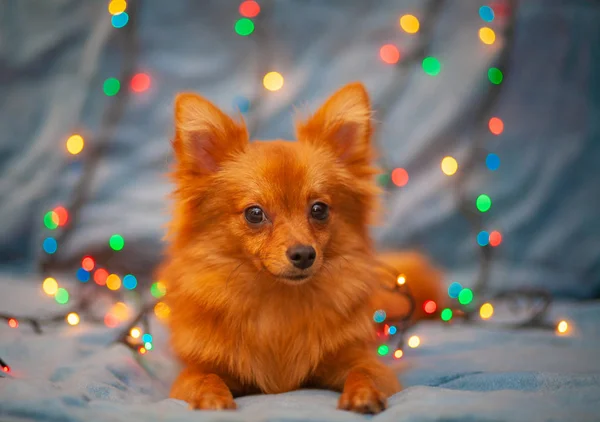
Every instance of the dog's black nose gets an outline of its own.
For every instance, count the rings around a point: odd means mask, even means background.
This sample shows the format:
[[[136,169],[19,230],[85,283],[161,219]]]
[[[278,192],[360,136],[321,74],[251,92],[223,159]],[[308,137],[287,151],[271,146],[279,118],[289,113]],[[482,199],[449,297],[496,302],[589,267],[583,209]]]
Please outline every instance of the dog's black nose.
[[[296,245],[291,247],[287,250],[286,254],[290,262],[296,267],[300,269],[306,269],[312,266],[314,262],[316,257],[316,253],[315,249],[311,246],[307,245]]]

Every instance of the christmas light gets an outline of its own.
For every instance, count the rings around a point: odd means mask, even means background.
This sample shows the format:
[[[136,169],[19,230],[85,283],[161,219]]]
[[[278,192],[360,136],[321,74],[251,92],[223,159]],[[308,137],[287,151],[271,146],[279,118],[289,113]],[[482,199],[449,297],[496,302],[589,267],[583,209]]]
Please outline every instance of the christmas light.
[[[491,208],[492,202],[491,204],[491,199],[488,195],[484,194],[480,194],[482,195],[479,195],[476,201],[476,205],[477,209],[481,212],[486,212]]]
[[[409,176],[407,171],[403,168],[397,168],[392,171],[391,176],[392,181],[396,186],[401,187],[405,186],[408,182],[409,180]]]
[[[497,68],[490,68],[488,71],[488,78],[490,82],[497,85],[501,83],[503,79],[503,73]]]
[[[242,2],[239,7],[239,13],[243,16],[247,18],[252,18],[257,16],[260,12],[260,8],[259,4],[255,1],[251,0],[247,0]]]
[[[141,335],[141,330],[137,327],[133,327],[130,332],[130,336],[135,339],[139,338]]]
[[[69,153],[73,155],[77,155],[78,154],[83,150],[84,146],[84,141],[83,137],[77,134],[76,134],[69,137],[66,142],[66,148]]]
[[[80,318],[78,314],[74,312],[72,312],[68,314],[66,318],[68,324],[72,326],[78,325],[80,321]]]
[[[57,243],[55,239],[51,237],[47,237],[43,242],[42,246],[44,251],[49,254],[54,254],[57,250]]]
[[[111,22],[114,28],[121,28],[125,26],[128,22],[129,20],[129,16],[126,12],[122,12],[111,17]]]
[[[457,298],[461,291],[462,291],[463,287],[460,283],[456,282],[452,282],[448,288],[448,294],[450,298]]]
[[[251,34],[254,30],[255,29],[254,24],[250,19],[246,18],[241,18],[235,23],[235,27],[234,28],[236,33],[241,36],[247,36]]]
[[[76,274],[77,279],[81,282],[85,283],[89,281],[90,277],[90,273],[84,269],[83,268],[79,268]]]
[[[160,302],[156,304],[154,308],[154,312],[158,319],[163,320],[167,319],[169,317],[170,313],[170,309],[168,305],[167,306],[164,302]]]
[[[500,160],[499,156],[493,153],[489,153],[486,158],[486,166],[487,166],[489,170],[494,171],[498,169],[500,165]]]
[[[144,345],[145,349],[148,351],[152,350],[153,348],[153,347],[152,343],[146,342]]]
[[[152,334],[146,333],[142,335],[142,341],[146,343],[151,343],[153,340]]]
[[[393,326],[389,326],[388,331],[389,334],[392,335],[396,334],[397,330],[397,328],[396,327],[392,325]]]
[[[386,312],[383,310],[377,310],[374,312],[373,319],[376,323],[381,323],[385,321],[386,317]]]
[[[59,219],[58,214],[54,211],[48,211],[44,216],[43,220],[45,225],[48,229],[52,230],[56,229],[59,225]]]
[[[142,354],[142,355],[147,353],[146,349],[143,347],[141,347],[138,349],[140,354]]]
[[[400,274],[397,278],[397,283],[400,287],[400,285],[404,285],[406,282],[406,278],[404,274]]]
[[[441,168],[443,173],[449,176],[451,176],[455,174],[458,168],[458,164],[455,158],[454,158],[450,156],[447,156],[442,159],[441,164]]]
[[[19,324],[17,320],[18,319],[13,318],[9,318],[11,319],[8,319],[8,323],[9,327],[13,328],[17,328]]]
[[[441,70],[441,64],[438,59],[437,59],[433,57],[427,57],[423,60],[422,65],[423,69],[425,73],[431,76],[435,76],[439,74]]]
[[[486,5],[480,7],[479,11],[479,15],[483,21],[487,22],[492,22],[494,19],[494,12],[492,8]]]
[[[496,36],[494,31],[490,28],[486,27],[482,27],[479,31],[479,37],[482,42],[487,45],[490,45],[494,43]]]
[[[452,319],[453,315],[452,309],[446,308],[441,312],[440,316],[443,321],[448,321]]]
[[[394,354],[394,358],[398,359],[402,358],[403,354],[403,351],[400,349],[396,349],[398,350],[395,350]]]
[[[488,245],[489,241],[489,233],[486,231],[480,231],[477,235],[477,242],[481,247]]]
[[[124,288],[130,290],[131,290],[135,289],[137,285],[137,281],[136,277],[131,274],[128,274],[123,277],[122,283]]]
[[[54,296],[57,292],[58,288],[58,284],[56,280],[51,277],[47,277],[44,281],[42,285],[43,290],[46,294],[50,296]]]
[[[557,325],[556,330],[558,334],[563,334],[567,333],[569,327],[567,321],[563,320],[561,320]]]
[[[426,300],[423,305],[423,309],[426,314],[432,314],[436,311],[437,307],[437,304],[432,300]]]
[[[107,313],[104,318],[104,322],[107,327],[112,328],[116,327],[119,323],[119,320],[113,315],[109,313]]]
[[[68,213],[65,207],[61,206],[57,206],[59,207],[54,208],[53,212],[54,211],[58,217],[58,225],[62,227],[63,226],[67,223],[68,219]]]
[[[501,244],[502,240],[502,236],[500,232],[498,231],[492,231],[490,234],[489,239],[490,245],[493,247],[499,246]]]
[[[108,6],[108,10],[111,15],[116,15],[122,13],[126,10],[127,4],[125,0],[111,0]]]
[[[387,355],[389,351],[389,347],[388,346],[384,344],[385,345],[380,345],[378,348],[378,354],[382,356]]]
[[[504,128],[504,124],[502,120],[500,118],[496,117],[492,117],[489,121],[488,126],[491,133],[495,135],[499,135],[503,132]]]
[[[380,49],[380,56],[383,62],[390,64],[395,64],[399,61],[400,57],[400,53],[397,47],[392,44],[385,44]]]
[[[414,335],[408,339],[408,346],[412,348],[417,348],[420,344],[420,339],[418,336]]]
[[[115,274],[111,274],[107,277],[106,282],[106,284],[107,288],[114,291],[119,289],[121,286],[121,280],[119,276]]]
[[[234,98],[233,102],[234,108],[238,109],[241,113],[247,113],[250,109],[251,104],[249,99],[243,96],[239,95]]]
[[[122,302],[118,302],[112,306],[109,312],[111,315],[119,321],[121,321],[125,320],[129,318],[131,313],[131,309],[124,303]]]
[[[407,14],[408,15],[403,15],[400,19],[399,24],[400,22],[400,27],[406,32],[410,34],[413,34],[418,32],[420,25],[419,21],[415,16]]]
[[[159,281],[154,283],[151,285],[151,293],[155,298],[159,298],[165,295],[166,293],[166,286],[163,281]]]
[[[467,305],[472,302],[473,298],[473,293],[471,289],[466,288],[462,290],[458,296],[458,299],[459,303],[463,305]]]
[[[64,304],[68,303],[69,299],[69,294],[67,290],[63,288],[58,288],[55,297],[56,302],[60,304]]]
[[[131,78],[130,86],[132,91],[138,93],[146,91],[150,87],[151,81],[149,75],[142,73],[138,73]]]
[[[284,80],[283,76],[279,73],[274,71],[266,74],[263,79],[263,84],[266,89],[270,91],[277,91],[283,87]]]
[[[493,307],[490,303],[484,303],[480,308],[480,317],[485,320],[491,318],[494,312],[494,308]]]
[[[120,88],[120,83],[118,79],[114,78],[109,78],[104,81],[103,88],[105,95],[109,96],[113,96],[115,95],[119,92]]]
[[[92,271],[94,269],[95,263],[92,257],[88,256],[87,256],[82,259],[81,266],[84,270],[88,271]]]
[[[105,269],[100,268],[95,271],[94,276],[94,280],[97,284],[102,286],[105,285],[109,274]]]
[[[124,246],[125,242],[123,237],[118,234],[114,234],[110,237],[109,241],[109,245],[113,250],[118,251],[122,250]]]

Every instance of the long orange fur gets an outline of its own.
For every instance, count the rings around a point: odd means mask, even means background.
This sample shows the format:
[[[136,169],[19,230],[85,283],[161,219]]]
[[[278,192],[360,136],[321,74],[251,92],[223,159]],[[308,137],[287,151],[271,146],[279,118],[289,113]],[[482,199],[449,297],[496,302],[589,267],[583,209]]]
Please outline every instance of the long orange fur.
[[[364,86],[355,82],[336,92],[311,118],[297,124],[298,142],[276,141],[250,143],[245,125],[230,118],[207,100],[194,94],[180,94],[175,101],[175,128],[174,211],[168,234],[168,250],[159,274],[167,283],[166,301],[171,310],[169,321],[172,348],[184,367],[174,383],[170,396],[187,401],[193,409],[234,409],[236,396],[257,393],[281,393],[309,386],[341,391],[338,408],[374,414],[386,408],[386,398],[402,389],[394,372],[377,359],[372,344],[374,299],[393,309],[394,298],[376,294],[379,277],[368,229],[378,193],[374,180],[371,110]],[[406,261],[413,264],[412,272],[422,274],[420,297],[440,289],[439,273],[428,262],[414,256],[392,254],[382,257],[393,266]],[[300,270],[292,266],[286,256],[287,249],[298,244],[313,246],[317,256],[311,268]],[[269,218],[257,228],[244,220],[245,209],[258,204]],[[311,206],[317,200],[330,206],[327,221],[316,221],[310,217]],[[299,282],[287,276],[300,273],[307,278]]]

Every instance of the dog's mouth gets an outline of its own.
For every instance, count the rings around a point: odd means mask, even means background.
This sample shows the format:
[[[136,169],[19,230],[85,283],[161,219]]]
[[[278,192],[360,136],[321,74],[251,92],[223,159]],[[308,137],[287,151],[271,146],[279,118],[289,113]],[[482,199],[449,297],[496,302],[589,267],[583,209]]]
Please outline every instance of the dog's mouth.
[[[280,275],[275,275],[276,278],[286,284],[297,285],[302,284],[307,280],[309,279],[311,275],[309,274],[278,274]]]

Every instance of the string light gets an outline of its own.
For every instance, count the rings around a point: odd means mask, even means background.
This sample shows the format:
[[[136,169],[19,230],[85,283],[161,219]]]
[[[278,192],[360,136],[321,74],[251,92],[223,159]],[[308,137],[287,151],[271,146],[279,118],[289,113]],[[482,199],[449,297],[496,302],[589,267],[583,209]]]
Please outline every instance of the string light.
[[[102,286],[106,284],[106,281],[109,275],[108,271],[104,269],[100,268],[95,271],[94,276],[94,280],[97,284]]]
[[[2,369],[5,373],[9,373],[10,371],[10,367],[7,365],[2,365]]]
[[[158,319],[162,320],[166,320],[169,317],[170,313],[170,307],[163,302],[159,302],[155,305],[154,310],[154,312]]]
[[[463,287],[460,283],[456,282],[452,282],[448,288],[448,294],[450,298],[457,298],[461,291],[462,291]]]
[[[146,343],[151,343],[153,340],[152,334],[146,333],[142,335],[142,341]]]
[[[119,323],[119,320],[113,315],[109,313],[107,313],[104,318],[104,322],[107,327],[112,328],[116,327]]]
[[[59,206],[53,209],[56,214],[58,218],[58,225],[62,227],[62,226],[66,225],[66,224],[68,220],[68,212],[65,207],[61,206]]]
[[[500,165],[500,160],[499,156],[493,153],[489,153],[486,158],[486,166],[487,166],[489,170],[494,171],[498,169]]]
[[[109,246],[115,251],[119,251],[123,249],[125,243],[124,239],[121,235],[117,234],[114,234],[110,237],[109,242]]]
[[[400,285],[404,285],[406,282],[406,276],[404,274],[400,274],[397,278],[397,283],[400,287]]]
[[[133,92],[140,93],[145,91],[149,89],[151,82],[150,76],[144,73],[138,73],[132,77],[130,84],[131,89]]]
[[[247,113],[250,109],[251,104],[249,99],[243,96],[239,95],[234,98],[233,102],[234,108],[238,109],[241,113]]]
[[[135,339],[139,338],[141,335],[141,330],[137,327],[133,327],[130,332],[130,336]]]
[[[488,71],[488,78],[490,82],[497,85],[501,83],[503,79],[503,74],[500,69],[496,68],[490,68]]]
[[[144,344],[144,348],[145,347],[147,351],[149,351],[153,349],[153,347],[152,343],[147,342]]]
[[[479,245],[480,246],[487,246],[489,242],[489,233],[486,231],[480,231],[477,235],[477,242]]]
[[[106,282],[106,284],[107,288],[114,291],[118,290],[121,286],[121,280],[119,276],[115,274],[111,274],[107,277]]]
[[[117,303],[113,305],[109,312],[112,316],[114,316],[117,320],[121,321],[125,320],[129,318],[131,313],[131,309],[123,302],[117,302]]]
[[[441,168],[443,173],[449,176],[453,175],[457,172],[458,168],[458,164],[455,158],[454,158],[450,156],[447,156],[442,159],[441,164]]]
[[[111,15],[116,15],[122,13],[126,10],[127,4],[125,0],[111,0],[108,6],[108,10]]]
[[[68,324],[72,326],[78,325],[80,321],[80,318],[78,314],[74,312],[72,312],[68,314],[66,318]]]
[[[492,231],[490,234],[489,238],[489,242],[492,247],[496,247],[500,245],[502,241],[502,236],[500,232],[498,231]]]
[[[486,212],[490,209],[492,204],[491,199],[488,195],[484,194],[482,194],[477,197],[476,204],[477,209],[481,212]]]
[[[488,27],[481,27],[479,31],[479,37],[482,42],[487,45],[490,45],[494,43],[496,38],[495,32],[490,28]]]
[[[84,269],[82,268],[81,268],[77,270],[76,276],[79,281],[85,283],[89,281],[90,279],[90,273]]]
[[[388,331],[389,334],[391,335],[395,335],[397,331],[397,328],[396,327],[392,325],[393,326],[389,326]]]
[[[251,0],[246,0],[241,3],[239,7],[239,13],[243,16],[247,18],[252,18],[257,16],[260,12],[260,8],[259,4],[255,1]]]
[[[235,23],[235,27],[234,28],[236,33],[241,36],[247,36],[254,32],[255,27],[253,22],[250,19],[246,18],[241,18]]]
[[[151,285],[151,293],[155,298],[159,298],[165,295],[166,293],[166,286],[164,282],[160,281],[156,282]]]
[[[452,319],[453,315],[452,309],[446,308],[441,312],[440,316],[443,321],[449,321]]]
[[[56,280],[51,277],[47,277],[43,282],[42,286],[43,290],[46,294],[50,296],[54,296],[57,292],[58,288],[58,284]]]
[[[492,8],[486,5],[485,6],[481,6],[479,10],[479,15],[483,21],[487,22],[492,22],[494,19],[494,12]]]
[[[495,135],[499,135],[503,132],[504,128],[504,124],[502,120],[500,118],[496,117],[492,117],[489,121],[488,126],[491,133]]]
[[[19,324],[17,319],[13,318],[9,318],[11,319],[8,319],[8,323],[9,327],[13,328],[17,328]]]
[[[398,359],[402,358],[403,354],[403,351],[400,349],[396,349],[398,350],[395,350],[394,354],[394,358],[397,359]]]
[[[129,16],[126,12],[122,12],[111,17],[111,22],[114,28],[121,28],[125,26],[128,22],[129,20]]]
[[[137,350],[139,350],[139,353],[143,355],[147,353],[147,350],[143,347],[141,347]]]
[[[395,64],[399,61],[400,57],[400,53],[398,49],[395,45],[391,44],[385,44],[380,49],[380,56],[383,62],[390,64]]]
[[[49,254],[54,254],[57,250],[57,244],[56,240],[52,237],[48,237],[43,241],[43,245],[42,246],[44,251]]]
[[[59,225],[59,219],[58,214],[54,211],[48,211],[44,216],[43,220],[44,222],[45,227],[51,230],[52,230],[56,229]]]
[[[466,288],[462,290],[458,296],[458,299],[459,303],[463,305],[467,305],[472,302],[473,298],[473,293],[471,289]]]
[[[284,83],[284,79],[282,75],[277,72],[273,71],[266,74],[263,79],[263,84],[266,89],[270,91],[277,91],[282,88]]]
[[[414,15],[406,14],[408,15],[403,15],[400,19],[399,24],[400,22],[400,27],[406,32],[410,34],[413,34],[418,32],[420,25],[419,21]]]
[[[78,154],[83,150],[84,146],[84,140],[82,136],[77,134],[73,135],[72,135],[67,139],[66,144],[66,148],[69,153],[73,155],[77,155]]]
[[[408,346],[412,348],[417,348],[420,344],[420,338],[416,335],[412,335],[408,340]]]
[[[120,83],[118,79],[114,78],[109,78],[104,81],[103,86],[103,90],[106,96],[113,96],[117,94],[119,92],[120,88]]]
[[[423,60],[422,65],[423,69],[425,73],[431,76],[435,76],[439,74],[441,70],[441,64],[438,59],[437,59],[433,57],[427,57]]]
[[[88,256],[87,256],[82,259],[81,266],[84,270],[88,271],[92,271],[94,269],[95,263],[92,257]]]
[[[490,303],[484,303],[480,308],[480,317],[485,320],[491,318],[494,312],[494,308],[493,307]]]
[[[374,312],[373,319],[376,323],[381,323],[385,321],[386,317],[386,312],[383,310],[377,310]]]
[[[405,186],[408,182],[409,180],[409,176],[407,171],[403,168],[397,168],[392,171],[391,176],[392,181],[396,186],[401,187]]]
[[[136,277],[131,274],[128,274],[123,277],[122,283],[124,288],[128,290],[132,290],[136,288],[137,284],[137,280]]]
[[[567,333],[569,327],[567,322],[568,321],[562,320],[557,324],[557,328],[556,329],[559,334],[563,334]]]
[[[424,312],[428,314],[432,314],[436,311],[437,307],[437,304],[432,300],[428,300],[424,302],[423,307]]]
[[[385,345],[380,345],[378,348],[378,354],[382,356],[384,356],[388,354],[389,352],[389,348],[388,346],[384,344]]]
[[[69,294],[67,290],[63,288],[58,288],[56,292],[55,297],[56,302],[60,304],[64,304],[68,303],[69,299]]]

